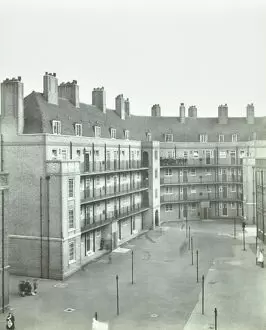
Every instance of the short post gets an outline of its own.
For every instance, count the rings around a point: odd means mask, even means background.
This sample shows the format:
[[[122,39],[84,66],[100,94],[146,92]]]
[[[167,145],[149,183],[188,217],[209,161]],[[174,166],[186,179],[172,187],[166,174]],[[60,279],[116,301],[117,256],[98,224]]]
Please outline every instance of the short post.
[[[217,316],[218,312],[217,314],[217,308],[214,309],[215,321],[215,330],[217,330]]]
[[[95,317],[94,315],[95,320],[98,320],[98,315],[96,311],[95,313]]]
[[[234,216],[234,239],[236,239],[236,219]]]
[[[117,293],[117,315],[119,315],[119,293],[118,280],[119,280],[118,275],[116,275],[116,279]]]
[[[193,237],[191,237],[191,252],[192,262],[192,266],[193,264]]]
[[[256,266],[258,263],[258,238],[256,235]]]
[[[204,315],[204,290],[205,280],[204,275],[202,275],[202,315]]]
[[[246,251],[245,246],[245,229],[246,223],[244,222],[242,223],[243,237],[243,251]]]
[[[190,225],[189,227],[189,251],[190,249]]]
[[[132,286],[134,283],[134,267],[133,269],[134,265],[134,253],[132,249],[131,253],[132,257]]]
[[[196,252],[196,264],[197,278],[197,284],[198,282],[198,249]]]
[[[187,236],[188,226],[187,215],[186,216],[186,238]]]

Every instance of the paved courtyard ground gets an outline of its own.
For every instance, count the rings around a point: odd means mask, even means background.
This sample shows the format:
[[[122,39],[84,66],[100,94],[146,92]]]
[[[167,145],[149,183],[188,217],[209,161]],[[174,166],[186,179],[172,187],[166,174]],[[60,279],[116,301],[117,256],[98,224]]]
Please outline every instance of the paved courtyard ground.
[[[124,245],[120,251],[112,253],[112,263],[108,264],[108,255],[89,265],[64,282],[40,280],[38,295],[22,298],[17,295],[17,285],[21,277],[12,276],[10,286],[10,303],[16,318],[16,329],[42,330],[47,329],[68,330],[91,329],[93,314],[97,312],[99,321],[109,322],[110,328],[115,330],[152,329],[177,329],[196,330],[213,328],[214,322],[213,310],[216,306],[218,310],[218,329],[266,329],[266,321],[264,304],[266,289],[263,290],[263,282],[266,278],[265,269],[255,266],[255,256],[248,244],[254,244],[252,229],[248,228],[246,241],[247,251],[242,251],[242,242],[241,227],[237,226],[237,239],[233,238],[233,226],[231,222],[212,221],[190,223],[194,250],[199,249],[199,281],[204,273],[206,280],[206,288],[205,315],[201,315],[201,283],[196,281],[196,253],[194,253],[194,265],[192,265],[191,250],[188,250],[186,232],[180,228],[180,224],[169,223],[160,228],[143,235]],[[119,285],[120,315],[116,315],[116,274],[119,274]],[[131,284],[131,248],[134,252],[134,285]],[[4,315],[0,315],[0,327],[5,324]],[[69,308],[74,310],[69,312],[64,311]]]

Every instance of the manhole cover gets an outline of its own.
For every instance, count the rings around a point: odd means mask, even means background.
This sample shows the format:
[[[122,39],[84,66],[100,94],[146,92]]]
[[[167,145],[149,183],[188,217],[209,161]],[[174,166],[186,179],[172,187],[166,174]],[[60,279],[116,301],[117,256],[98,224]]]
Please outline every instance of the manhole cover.
[[[151,314],[152,319],[153,318],[157,318],[158,316],[158,314]]]
[[[65,312],[72,312],[76,310],[72,308],[68,308],[63,311]]]
[[[59,284],[55,284],[54,287],[59,288],[64,288],[68,286],[68,284],[66,283],[57,283]]]

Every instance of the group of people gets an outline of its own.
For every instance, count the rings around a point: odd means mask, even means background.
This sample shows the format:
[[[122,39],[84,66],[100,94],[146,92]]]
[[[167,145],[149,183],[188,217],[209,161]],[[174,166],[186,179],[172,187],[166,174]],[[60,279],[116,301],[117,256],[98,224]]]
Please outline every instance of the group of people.
[[[27,294],[27,296],[32,295],[36,295],[37,293],[37,281],[35,278],[33,281],[33,285],[29,280],[23,281],[22,280],[19,284],[19,292],[20,296],[25,297]]]

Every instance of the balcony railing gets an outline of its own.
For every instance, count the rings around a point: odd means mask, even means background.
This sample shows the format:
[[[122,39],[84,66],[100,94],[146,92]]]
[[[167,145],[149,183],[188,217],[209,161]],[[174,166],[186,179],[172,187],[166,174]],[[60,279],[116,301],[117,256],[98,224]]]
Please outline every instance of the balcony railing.
[[[141,160],[120,160],[120,164],[118,160],[108,161],[99,161],[95,160],[94,162],[90,161],[86,161],[80,165],[80,172],[84,174],[89,173],[113,172],[120,171],[132,170],[137,169],[141,169],[145,167]]]
[[[132,206],[124,207],[120,208],[120,212],[119,210],[107,212],[105,216],[105,214],[97,215],[93,217],[85,218],[84,221],[84,225],[81,229],[82,232],[98,228],[109,224],[113,222],[114,221],[118,221],[127,217],[129,217],[142,212],[146,211],[149,207],[142,203]]]
[[[216,201],[227,202],[225,201],[232,202],[242,202],[243,200],[243,194],[241,193],[237,194],[239,195],[231,196],[224,196],[222,193],[218,195],[219,194],[215,195],[214,193],[206,194],[205,192],[205,194],[193,196],[193,194],[188,196],[185,198],[179,198],[181,197],[175,195],[171,195],[161,196],[161,203],[184,203],[191,202],[189,203],[204,201]]]
[[[227,166],[241,166],[243,162],[242,159],[232,158],[218,159],[218,163],[216,159],[217,158],[199,158],[195,159],[177,158],[178,159],[172,158],[160,158],[160,166],[163,167],[196,167]]]
[[[161,185],[202,185],[221,184],[225,183],[230,184],[242,184],[242,176],[237,176],[231,177],[229,176],[225,178],[221,176],[218,177],[218,181],[214,178],[212,177],[210,178],[203,176],[201,180],[199,177],[197,181],[193,181],[193,179],[185,181],[182,178],[182,181],[178,181],[178,178],[161,178],[160,183],[161,181]]]
[[[136,182],[133,184],[120,184],[120,188],[119,190],[119,185],[105,188],[106,187],[98,188],[94,189],[94,191],[91,189],[85,189],[85,190],[81,192],[81,204],[87,203],[93,201],[101,199],[106,199],[124,195],[132,193],[137,192],[142,189],[148,189],[148,184],[146,183],[140,183]]]

